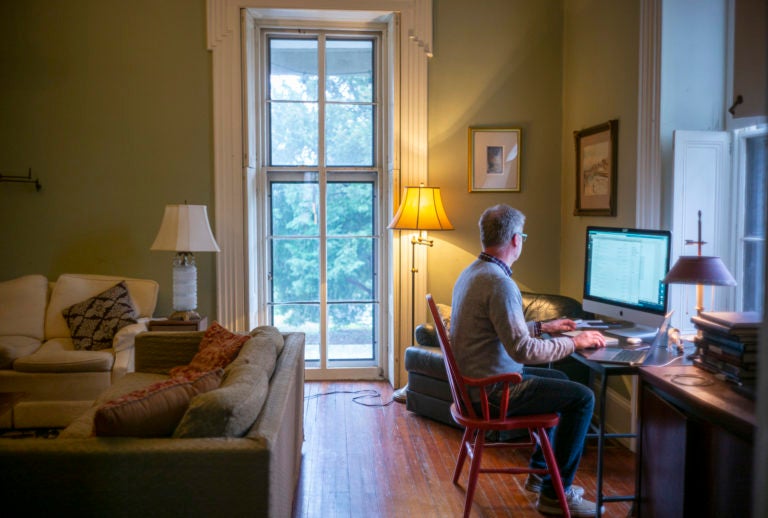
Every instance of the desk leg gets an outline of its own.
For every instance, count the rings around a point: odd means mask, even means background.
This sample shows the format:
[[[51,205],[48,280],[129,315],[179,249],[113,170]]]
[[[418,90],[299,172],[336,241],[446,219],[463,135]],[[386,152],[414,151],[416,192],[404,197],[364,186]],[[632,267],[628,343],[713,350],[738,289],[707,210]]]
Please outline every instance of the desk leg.
[[[606,411],[607,375],[601,375],[600,390],[598,414],[599,418],[599,426],[597,440],[597,467],[596,490],[596,518],[600,518],[603,501],[603,460],[605,435]]]

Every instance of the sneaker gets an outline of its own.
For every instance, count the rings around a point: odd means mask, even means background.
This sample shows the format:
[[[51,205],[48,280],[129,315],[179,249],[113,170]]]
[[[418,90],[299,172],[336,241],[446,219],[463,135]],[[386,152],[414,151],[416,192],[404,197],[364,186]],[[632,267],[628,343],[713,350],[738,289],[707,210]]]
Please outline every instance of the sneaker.
[[[572,517],[591,517],[595,516],[597,512],[597,508],[595,503],[585,499],[581,495],[574,492],[572,487],[566,493],[566,498],[568,507]],[[562,515],[562,510],[557,499],[540,494],[537,504],[537,510],[543,514]],[[604,506],[601,506],[601,514],[604,513]]]
[[[543,484],[543,478],[541,475],[534,473],[529,474],[525,484],[525,490],[536,493],[541,493],[542,488]],[[584,494],[584,488],[580,486],[576,485],[572,485],[571,490],[576,494],[580,496]]]

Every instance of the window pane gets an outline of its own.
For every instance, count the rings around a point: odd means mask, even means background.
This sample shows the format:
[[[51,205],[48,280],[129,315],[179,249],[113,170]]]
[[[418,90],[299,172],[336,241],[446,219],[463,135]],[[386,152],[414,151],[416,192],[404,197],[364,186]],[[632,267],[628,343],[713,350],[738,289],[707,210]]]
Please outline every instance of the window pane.
[[[326,97],[328,101],[359,102],[373,102],[373,42],[369,40],[365,41],[355,40],[330,40],[325,43],[327,52],[326,59]]]
[[[768,168],[768,136],[747,139],[746,187],[745,192],[746,197],[745,204],[745,236],[750,237],[765,237],[765,208],[766,198],[765,183],[766,168]]]
[[[374,186],[373,182],[329,182],[327,188],[327,233],[332,236],[373,235]]]
[[[374,329],[375,329],[374,316],[376,308],[376,304],[329,304],[328,333],[328,360],[373,360],[375,348]]]
[[[745,242],[744,253],[744,278],[750,281],[743,283],[743,310],[761,312],[763,307],[765,283],[764,272],[764,263],[765,259],[764,250],[764,242],[760,240]]]
[[[271,236],[319,236],[318,209],[319,196],[318,183],[314,182],[274,182],[270,183],[271,213]],[[314,178],[317,176],[309,172],[308,176]]]
[[[318,62],[317,41],[313,39],[269,39],[269,84],[270,88],[269,99],[274,100],[309,101],[316,101],[318,97]]]
[[[273,307],[272,312],[272,321],[274,326],[278,328],[282,332],[301,332],[305,333],[305,361],[318,361],[320,357],[319,352],[320,337],[319,332],[320,313],[318,304],[310,305],[278,305]]]
[[[367,238],[329,238],[327,242],[327,275],[328,301],[374,300],[374,281],[373,238]]]
[[[316,166],[318,162],[318,103],[278,102],[269,104],[270,116],[270,165],[277,166]]]
[[[766,222],[765,218],[766,208],[766,169],[768,165],[768,136],[763,135],[747,139],[746,144],[746,177],[744,223],[745,231],[743,275],[743,310],[762,312],[763,308],[765,281],[765,248]]]
[[[373,145],[373,105],[349,105],[329,104],[326,108],[325,130],[326,134],[326,163],[330,166],[372,166],[374,162]]]
[[[272,302],[315,302],[319,300],[319,284],[320,280],[319,271],[320,264],[319,257],[319,239],[302,239],[272,239]]]

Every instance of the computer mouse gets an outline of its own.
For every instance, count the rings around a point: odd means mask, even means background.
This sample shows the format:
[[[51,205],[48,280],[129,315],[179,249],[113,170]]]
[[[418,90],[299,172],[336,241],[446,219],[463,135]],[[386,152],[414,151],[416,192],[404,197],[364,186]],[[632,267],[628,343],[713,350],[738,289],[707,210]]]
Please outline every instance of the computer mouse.
[[[640,338],[634,337],[630,337],[628,338],[627,339],[627,343],[630,345],[636,345],[642,343],[642,341]]]

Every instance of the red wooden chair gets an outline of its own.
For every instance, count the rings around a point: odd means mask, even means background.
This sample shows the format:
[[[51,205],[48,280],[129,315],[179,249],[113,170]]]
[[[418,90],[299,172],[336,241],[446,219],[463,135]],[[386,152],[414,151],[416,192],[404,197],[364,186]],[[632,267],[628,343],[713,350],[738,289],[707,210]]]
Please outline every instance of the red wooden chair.
[[[511,474],[534,473],[541,475],[549,473],[564,516],[570,517],[570,515],[560,474],[546,430],[558,424],[560,418],[554,413],[506,417],[509,407],[508,386],[522,382],[522,376],[516,373],[504,374],[481,379],[475,379],[462,376],[458,370],[445,327],[442,322],[431,294],[427,294],[426,298],[434,320],[454,402],[450,408],[453,419],[465,428],[454,472],[453,483],[456,484],[467,456],[471,459],[467,484],[464,517],[468,517],[470,512],[478,475],[482,473],[507,473]],[[540,443],[547,465],[547,469],[536,469],[528,467],[482,468],[481,463],[484,447],[505,447],[509,448],[532,447]],[[485,443],[485,431],[505,431],[526,428],[529,433],[529,440],[521,442],[507,443]],[[505,410],[498,416],[491,416],[486,387],[502,382],[505,386],[500,407]],[[468,387],[477,387],[481,397],[482,415],[478,415],[471,402]]]

